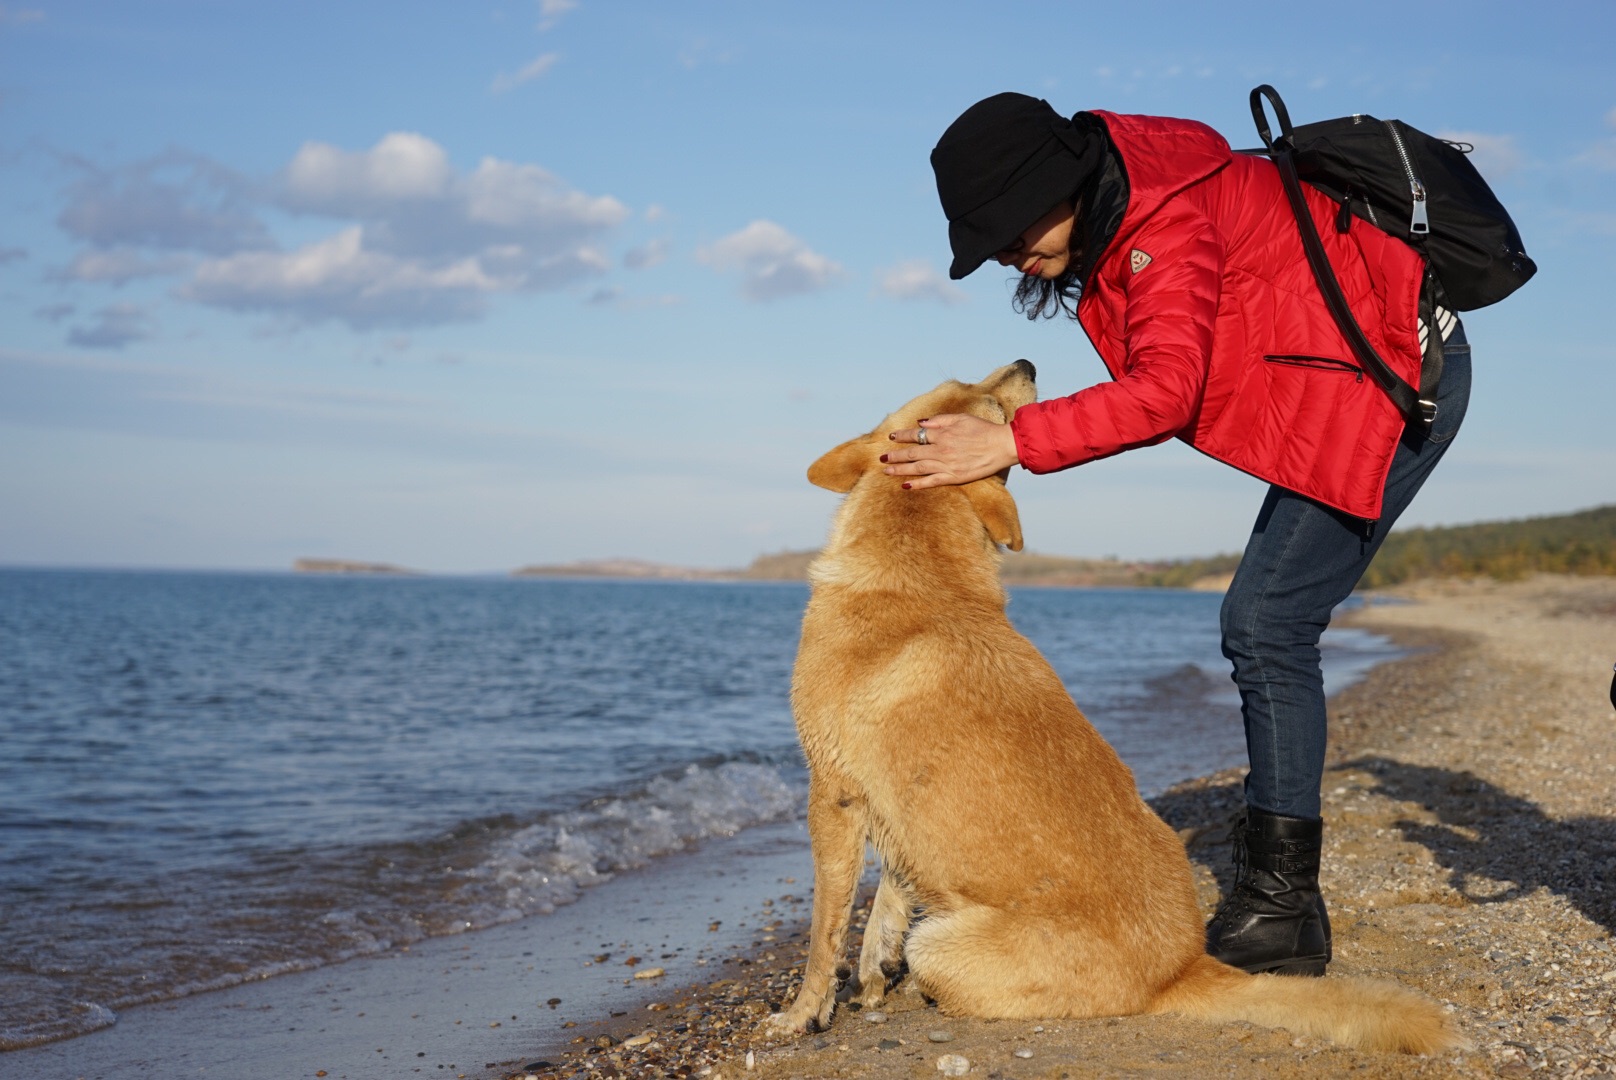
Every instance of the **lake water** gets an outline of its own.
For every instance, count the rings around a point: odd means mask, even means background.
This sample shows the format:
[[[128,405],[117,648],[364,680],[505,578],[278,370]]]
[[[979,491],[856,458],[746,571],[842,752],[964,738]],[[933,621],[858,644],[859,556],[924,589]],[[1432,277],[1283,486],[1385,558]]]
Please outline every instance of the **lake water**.
[[[86,1033],[114,1022],[117,1010],[531,916],[588,899],[588,886],[629,867],[651,867],[702,840],[801,814],[807,782],[789,713],[788,684],[807,587],[799,584],[577,581],[0,570],[0,1050]],[[1164,590],[1017,589],[1010,608],[1015,624],[1045,652],[1081,706],[1131,766],[1144,792],[1243,761],[1238,705],[1217,641],[1218,595]],[[1384,641],[1359,631],[1327,634],[1325,672],[1333,689],[1392,653]]]

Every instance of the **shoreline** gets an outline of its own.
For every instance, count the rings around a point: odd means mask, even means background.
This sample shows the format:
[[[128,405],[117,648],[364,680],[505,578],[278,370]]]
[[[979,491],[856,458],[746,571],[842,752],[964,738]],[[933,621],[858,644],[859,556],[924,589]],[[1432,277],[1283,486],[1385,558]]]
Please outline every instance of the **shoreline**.
[[[1334,974],[1392,979],[1443,1002],[1475,1046],[1436,1058],[1367,1053],[1248,1024],[1202,1024],[1169,1017],[1130,1017],[1036,1023],[943,1016],[907,987],[896,988],[877,1017],[840,1009],[828,1032],[785,1041],[763,1036],[756,1021],[793,994],[806,927],[791,926],[792,950],[775,963],[756,962],[742,979],[692,989],[669,1013],[616,1017],[575,1038],[561,1060],[536,1071],[507,1064],[507,1077],[837,1077],[934,1076],[941,1053],[964,1056],[973,1075],[1006,1077],[1166,1076],[1349,1077],[1595,1076],[1616,1074],[1616,807],[1616,726],[1605,691],[1616,643],[1616,579],[1539,577],[1516,583],[1430,581],[1384,591],[1336,622],[1388,636],[1407,655],[1381,664],[1331,698],[1331,744],[1324,785],[1326,852],[1323,880],[1336,932]],[[1240,805],[1238,767],[1177,785],[1149,802],[1184,837],[1207,916],[1232,880],[1226,832]],[[848,954],[854,957],[869,890],[856,909]]]
[[[590,1034],[638,1015],[699,979],[716,980],[746,969],[768,926],[806,904],[811,869],[805,827],[795,819],[754,827],[731,837],[714,839],[653,870],[625,871],[591,888],[585,900],[542,915],[458,935],[429,938],[406,948],[122,1010],[115,1025],[82,1035],[0,1053],[0,1080],[164,1080],[183,1075],[230,1076],[236,1080],[288,1080],[294,1078],[494,1077],[545,1058],[542,1048],[566,1045],[574,1030]]]

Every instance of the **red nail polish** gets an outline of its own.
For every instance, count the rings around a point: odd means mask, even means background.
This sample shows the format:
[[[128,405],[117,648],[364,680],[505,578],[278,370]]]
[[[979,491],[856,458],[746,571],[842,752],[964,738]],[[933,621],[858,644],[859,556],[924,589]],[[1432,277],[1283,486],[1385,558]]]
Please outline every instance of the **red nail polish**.
[[[896,433],[889,433],[888,440],[896,440]]]
[[[908,482],[904,482],[901,486],[903,490],[910,490],[912,485]]]
[[[884,454],[880,456],[879,461],[884,464],[888,462],[888,455]]]
[[[918,422],[919,424],[923,424],[929,421],[930,418],[921,418]]]

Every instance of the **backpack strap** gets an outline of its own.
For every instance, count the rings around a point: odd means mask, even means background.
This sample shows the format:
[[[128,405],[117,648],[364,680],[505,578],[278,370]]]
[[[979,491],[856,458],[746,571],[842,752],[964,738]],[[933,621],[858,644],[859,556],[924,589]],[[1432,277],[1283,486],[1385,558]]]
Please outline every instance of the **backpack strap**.
[[[1420,432],[1428,432],[1436,414],[1435,387],[1430,388],[1431,398],[1422,398],[1418,391],[1395,373],[1373,347],[1358,324],[1342,291],[1305,200],[1294,160],[1289,117],[1277,91],[1265,83],[1254,89],[1250,96],[1252,112],[1269,155],[1278,168],[1287,197],[1297,222],[1306,255],[1328,309],[1351,349],[1365,369],[1410,422],[1420,424]],[[1279,139],[1272,137],[1263,106],[1264,97],[1273,105],[1281,130]]]

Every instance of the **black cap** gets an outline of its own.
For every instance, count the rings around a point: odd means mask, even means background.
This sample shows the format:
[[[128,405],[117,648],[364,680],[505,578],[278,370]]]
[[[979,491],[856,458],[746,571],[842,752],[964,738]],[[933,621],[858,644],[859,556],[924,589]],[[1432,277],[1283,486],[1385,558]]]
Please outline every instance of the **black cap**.
[[[970,106],[944,133],[931,154],[940,200],[949,224],[949,239],[954,258],[949,273],[952,279],[962,279],[1014,241],[1028,227],[1062,201],[1073,197],[1102,161],[1104,138],[1091,129],[1079,129],[1071,119],[1059,115],[1046,101],[1017,93],[1001,93]]]

